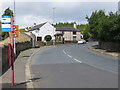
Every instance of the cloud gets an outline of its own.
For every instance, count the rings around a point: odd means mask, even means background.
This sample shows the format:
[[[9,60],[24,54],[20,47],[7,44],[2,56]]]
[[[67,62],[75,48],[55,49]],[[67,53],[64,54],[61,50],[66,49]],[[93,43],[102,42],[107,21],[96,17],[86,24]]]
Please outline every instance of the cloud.
[[[20,26],[21,27],[25,27],[34,25],[32,24],[34,23],[39,24],[45,22],[46,22],[46,21],[51,23],[52,21],[52,20],[48,18],[44,18],[43,16],[39,16],[29,15],[25,15],[23,16],[18,16],[16,19],[16,24],[17,22]]]
[[[14,0],[17,2],[118,2],[120,0]],[[2,0],[5,2],[13,2],[13,0]]]
[[[82,24],[80,23],[85,23],[88,21],[85,18],[86,15],[90,16],[93,11],[102,9],[104,10],[105,8],[106,13],[110,12],[111,11],[116,12],[118,7],[117,2],[16,2],[16,15],[15,13],[16,19],[16,23],[20,25],[20,27],[24,27],[31,26],[36,22],[37,24],[48,21],[52,23],[53,21],[53,7],[56,7],[56,9],[54,9],[54,22],[61,22],[59,21],[66,22],[70,22],[77,21],[75,22]],[[4,10],[9,7],[13,10],[14,9],[13,7],[14,3],[12,2],[7,3],[7,2],[2,5],[2,11],[0,11],[0,13],[3,13]]]

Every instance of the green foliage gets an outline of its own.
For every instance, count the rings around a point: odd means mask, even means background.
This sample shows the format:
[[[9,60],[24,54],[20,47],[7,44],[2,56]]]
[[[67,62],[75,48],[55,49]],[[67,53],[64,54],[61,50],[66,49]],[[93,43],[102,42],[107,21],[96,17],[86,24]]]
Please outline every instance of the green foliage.
[[[11,10],[9,9],[11,8],[7,8],[4,12],[3,16],[4,15],[13,15],[13,11]]]
[[[3,16],[4,15],[13,15],[13,11],[11,10],[9,9],[11,8],[7,8],[4,12]],[[7,39],[5,38],[9,37],[9,33],[7,32],[2,32],[0,35],[2,38],[2,40]],[[0,29],[1,27],[1,21],[0,23]]]
[[[75,22],[71,23],[65,22],[67,23],[58,22],[60,23],[57,23],[53,26],[62,26],[69,27],[73,27],[74,23]]]
[[[89,25],[87,24],[80,24],[82,25],[77,25],[77,27],[83,35],[83,38],[86,40],[90,38],[91,34],[89,32]]]
[[[96,11],[92,13],[91,17],[86,16],[87,21],[88,19],[89,27],[89,32],[90,32],[92,36],[90,36],[94,39],[103,41],[116,42],[120,41],[120,30],[119,32],[120,28],[120,15],[119,15],[115,13],[115,14],[112,12],[110,12],[108,16],[107,14],[106,16],[105,11],[101,10],[97,11]]]
[[[1,20],[0,22],[0,30],[1,28]]]
[[[2,32],[2,40],[7,39],[5,38],[9,37],[9,33],[7,32]]]
[[[47,41],[50,41],[52,39],[51,35],[47,35],[43,38]]]

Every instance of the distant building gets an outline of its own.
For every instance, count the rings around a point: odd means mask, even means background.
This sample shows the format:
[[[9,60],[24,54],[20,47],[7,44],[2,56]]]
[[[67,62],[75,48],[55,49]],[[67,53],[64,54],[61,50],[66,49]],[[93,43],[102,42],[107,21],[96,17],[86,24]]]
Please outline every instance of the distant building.
[[[76,28],[72,27],[56,27],[56,32],[55,36],[57,41],[62,41],[64,38],[64,41],[76,41],[80,40],[83,36],[80,32],[81,31]]]
[[[54,40],[55,29],[56,28],[49,23],[47,22],[44,23],[36,25],[34,23],[34,27],[33,27],[29,30],[28,31],[35,35],[36,38],[35,41],[45,41],[44,37],[47,35],[51,35],[52,36],[52,40]]]
[[[35,35],[35,41],[45,41],[44,38],[46,35],[51,35],[52,36],[52,40],[61,41],[61,42],[66,41],[77,41],[81,39],[82,37],[83,39],[83,36],[80,32],[80,30],[76,28],[76,24],[75,23],[73,27],[55,27],[50,24],[51,23],[45,22],[47,23],[37,24],[39,25],[34,25],[34,27],[33,27],[29,30],[28,31],[34,35]]]

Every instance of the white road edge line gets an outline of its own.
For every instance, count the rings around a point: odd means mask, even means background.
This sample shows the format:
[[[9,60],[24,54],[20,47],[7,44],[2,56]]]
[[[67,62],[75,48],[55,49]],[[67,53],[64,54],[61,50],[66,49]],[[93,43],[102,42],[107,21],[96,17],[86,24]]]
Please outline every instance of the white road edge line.
[[[80,63],[81,63],[83,62],[76,59],[70,55],[65,52],[65,49],[63,49],[63,53],[67,55],[67,56]]]

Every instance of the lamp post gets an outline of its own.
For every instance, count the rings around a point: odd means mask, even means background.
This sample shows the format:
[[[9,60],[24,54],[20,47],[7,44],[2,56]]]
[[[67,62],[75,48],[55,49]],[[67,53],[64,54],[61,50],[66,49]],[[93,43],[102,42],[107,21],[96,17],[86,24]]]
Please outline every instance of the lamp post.
[[[55,45],[55,41],[54,32],[54,27],[53,29],[53,45]],[[54,23],[54,11],[56,8],[57,7],[53,7],[53,25]]]
[[[53,25],[54,23],[54,11],[56,8],[57,7],[53,7]]]

